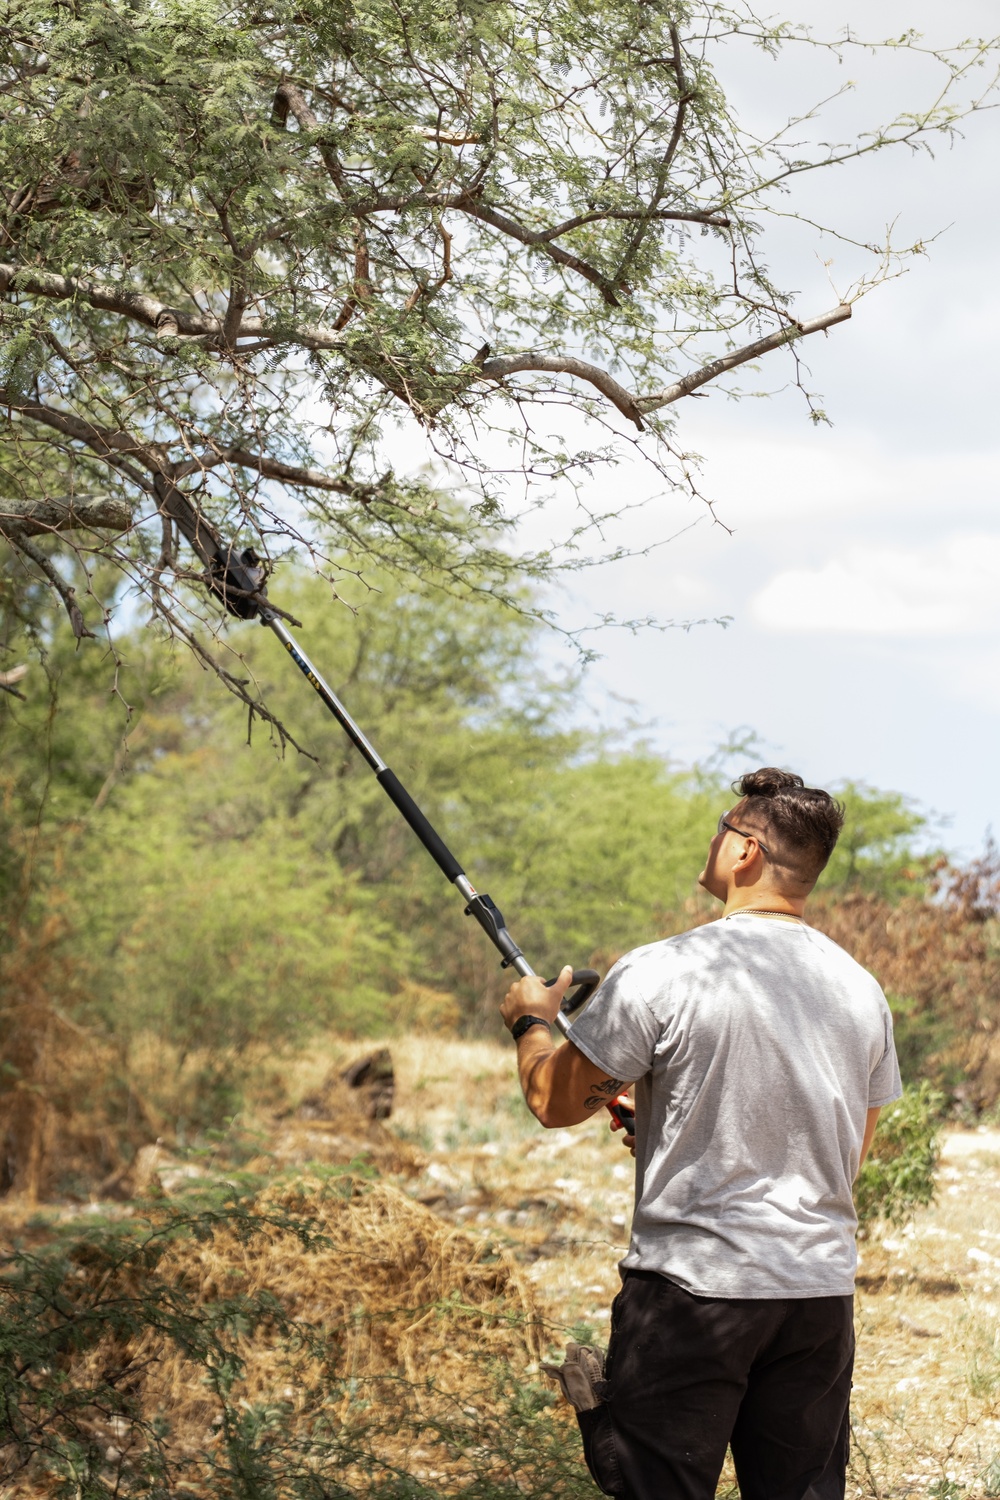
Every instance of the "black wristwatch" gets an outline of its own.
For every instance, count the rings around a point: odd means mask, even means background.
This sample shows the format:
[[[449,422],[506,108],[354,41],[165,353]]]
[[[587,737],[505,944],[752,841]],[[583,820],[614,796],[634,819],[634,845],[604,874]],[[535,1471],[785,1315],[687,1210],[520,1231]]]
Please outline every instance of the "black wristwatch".
[[[551,1026],[551,1022],[542,1018],[531,1015],[526,1015],[519,1018],[511,1028],[510,1034],[516,1043],[527,1030],[536,1025]]]

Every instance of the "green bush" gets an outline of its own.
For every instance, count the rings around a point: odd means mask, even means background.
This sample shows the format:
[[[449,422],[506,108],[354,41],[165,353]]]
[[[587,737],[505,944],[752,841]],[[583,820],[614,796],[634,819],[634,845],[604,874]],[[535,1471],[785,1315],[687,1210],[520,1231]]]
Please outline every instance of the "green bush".
[[[959,1060],[944,1062],[962,1030],[961,1020],[948,1005],[945,996],[939,1006],[929,1006],[911,998],[890,993],[887,997],[893,1014],[894,1041],[901,1072],[908,1077],[931,1078],[951,1092],[961,1084],[964,1075]]]
[[[944,1096],[925,1081],[907,1086],[901,1099],[885,1109],[880,1117],[872,1149],[855,1183],[855,1202],[861,1227],[881,1219],[891,1224],[901,1224],[911,1217],[914,1209],[931,1203],[935,1188],[935,1173],[940,1153],[940,1136]]]

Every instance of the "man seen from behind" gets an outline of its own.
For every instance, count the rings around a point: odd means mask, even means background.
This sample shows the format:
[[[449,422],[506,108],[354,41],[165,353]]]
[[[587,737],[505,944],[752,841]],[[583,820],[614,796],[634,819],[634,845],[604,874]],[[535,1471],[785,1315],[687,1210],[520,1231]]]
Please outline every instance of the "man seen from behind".
[[[536,977],[514,983],[501,1008],[506,1026],[517,1030],[519,1076],[529,1107],[545,1127],[583,1122],[628,1084],[635,1087],[635,1210],[604,1370],[592,1409],[578,1412],[589,1465],[602,1490],[623,1500],[713,1500],[727,1445],[731,1445],[742,1500],[843,1500],[848,1446],[856,1256],[852,1185],[872,1139],[879,1110],[901,1094],[889,1009],[876,980],[803,918],[805,904],[836,843],[844,812],[831,796],[785,771],[768,768],[745,775],[735,788],[740,800],[721,815],[698,883],[725,905],[718,921],[630,952],[614,966],[563,1046],[554,1049],[548,1030],[571,979],[568,967],[550,990]]]

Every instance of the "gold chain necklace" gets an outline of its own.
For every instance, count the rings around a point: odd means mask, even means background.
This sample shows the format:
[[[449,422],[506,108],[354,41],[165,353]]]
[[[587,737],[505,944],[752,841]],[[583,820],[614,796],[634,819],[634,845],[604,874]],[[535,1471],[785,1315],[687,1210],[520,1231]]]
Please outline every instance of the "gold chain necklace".
[[[804,925],[804,919],[796,914],[772,909],[744,908],[730,914],[732,916],[753,915],[779,917],[794,921]]]

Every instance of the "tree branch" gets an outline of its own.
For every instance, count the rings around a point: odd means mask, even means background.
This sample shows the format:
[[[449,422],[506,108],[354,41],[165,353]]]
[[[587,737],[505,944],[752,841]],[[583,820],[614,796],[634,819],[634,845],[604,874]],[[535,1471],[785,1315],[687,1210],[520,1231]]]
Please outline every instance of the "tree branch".
[[[543,248],[553,260],[575,271],[598,287],[605,301],[612,306],[620,305],[608,278],[581,259],[484,204],[467,192],[439,195],[447,201],[438,203],[436,194],[409,195],[419,205],[455,208],[492,226],[508,236],[532,248]],[[366,202],[351,203],[351,186],[336,154],[321,135],[321,122],[309,106],[298,86],[286,80],[279,85],[275,98],[277,119],[290,110],[302,129],[315,135],[319,153],[341,198],[360,219],[377,212],[397,212],[404,204],[405,198],[381,197]]]
[[[378,487],[341,480],[320,470],[288,464],[264,454],[257,454],[234,447],[213,449],[173,465],[155,447],[144,445],[129,433],[99,427],[73,415],[15,395],[0,386],[0,403],[81,443],[112,464],[119,463],[118,454],[133,456],[150,471],[159,508],[174,519],[204,562],[210,563],[221,541],[177,484],[183,479],[226,463],[255,470],[264,476],[304,487],[341,493],[365,504],[375,496]],[[0,498],[0,517],[6,503]]]
[[[795,322],[755,342],[718,359],[684,377],[669,388],[652,395],[644,396],[629,392],[606,371],[599,367],[573,356],[516,355],[499,357],[485,362],[481,368],[481,377],[498,381],[521,370],[567,374],[582,379],[595,387],[642,431],[642,416],[674,402],[728,370],[851,317],[853,311],[848,303],[842,305],[806,323]]]
[[[275,97],[275,116],[286,118],[289,109],[302,130],[315,134],[318,138],[316,143],[325,166],[341,198],[347,201],[351,195],[350,186],[338,157],[329,144],[321,138],[321,123],[306,101],[300,89],[288,79],[278,86]]]
[[[138,292],[6,263],[0,263],[0,297],[15,291],[61,300],[73,300],[80,298],[96,308],[125,315],[151,329],[157,330],[161,321],[169,314],[177,330],[190,334],[216,333],[221,331],[221,320],[213,316],[191,315],[172,308],[154,298]]]
[[[81,420],[70,413],[56,410],[41,403],[15,398],[13,394],[0,389],[0,401],[23,416],[48,426],[82,444],[115,467],[132,468],[123,464],[119,454],[134,456],[149,472],[150,478],[132,473],[128,476],[155,495],[160,513],[173,520],[209,571],[220,557],[222,545],[218,533],[178,486],[174,470],[165,456],[123,431],[112,431]],[[19,548],[34,557],[16,524],[7,532]]]
[[[540,232],[537,237],[539,242],[547,242],[572,230],[595,221],[617,221],[645,223],[655,221],[668,221],[691,222],[721,228],[731,228],[731,221],[725,216],[708,212],[662,210],[654,207],[640,210],[597,210],[579,215],[560,224],[549,230]]]
[[[843,304],[808,322],[791,321],[784,327],[686,375],[670,387],[648,396],[629,392],[604,369],[574,356],[524,354],[503,356],[483,362],[476,377],[498,381],[521,371],[571,375],[592,385],[641,431],[644,415],[672,404],[730,369],[852,317],[851,305]],[[0,401],[28,417],[51,426],[90,447],[92,451],[114,463],[119,456],[133,456],[158,473],[169,473],[175,481],[226,463],[256,470],[264,476],[300,486],[341,493],[366,504],[375,493],[372,487],[352,484],[311,468],[287,464],[264,454],[255,454],[233,447],[209,451],[171,467],[126,433],[102,429],[66,413],[21,399],[0,390]]]
[[[841,304],[828,312],[807,322],[791,322],[788,326],[718,359],[682,378],[673,385],[653,395],[636,397],[636,404],[643,413],[650,413],[674,402],[733,368],[816,332],[822,331],[852,317],[851,304]]]
[[[159,473],[154,478],[154,488],[160,514],[174,522],[210,573],[218,563],[224,551],[219,533],[194,505],[185,492],[181,490],[171,474]]]
[[[143,444],[126,432],[102,428],[38,402],[15,398],[12,393],[0,389],[0,402],[21,415],[48,426],[88,448],[113,466],[131,468],[123,464],[119,454],[134,456],[149,472],[149,477],[130,475],[142,488],[153,491],[161,515],[173,521],[211,574],[225,551],[218,533],[178,485],[168,458],[152,446]],[[88,634],[72,589],[67,586],[45,556],[28,541],[26,532],[17,520],[4,525],[0,515],[0,526],[14,545],[43,571],[62,597],[77,635]]]
[[[487,224],[530,248],[542,249],[557,263],[575,271],[598,288],[607,305],[621,306],[612,283],[605,275],[579,257],[553,244],[552,240],[578,225],[573,219],[546,232],[535,232],[480,201],[476,195],[467,190],[449,194],[381,195],[374,199],[351,203],[351,187],[339,159],[321,135],[321,123],[296,85],[285,79],[276,91],[273,119],[282,126],[289,110],[302,128],[315,135],[320,155],[341,198],[359,219],[378,212],[399,212],[403,207],[418,206],[453,208]],[[719,222],[706,216],[685,215],[676,217],[697,218],[699,222]],[[650,218],[649,210],[637,212],[636,218]],[[599,213],[592,217],[625,217],[610,211],[606,216]],[[583,216],[578,222],[590,222],[590,216]]]
[[[129,457],[115,451],[109,440],[110,431],[95,427],[65,413],[46,407],[40,403],[28,403],[16,398],[0,386],[0,404],[18,415],[51,427],[72,442],[83,444],[117,473],[145,492],[153,493],[152,479],[132,461],[132,455],[149,471],[156,472],[158,461],[154,455],[135,444],[127,450]]]
[[[16,522],[4,522],[0,518],[0,532],[7,537],[17,551],[34,563],[63,601],[75,637],[78,641],[84,637],[95,638],[93,632],[87,628],[79,605],[76,601],[76,591],[61,576],[48,557],[40,551]]]
[[[634,422],[639,430],[643,429],[642,415],[635,397],[604,370],[583,360],[569,356],[549,356],[527,354],[500,357],[485,361],[480,369],[482,378],[500,381],[513,372],[529,371],[559,373],[575,376],[593,385],[629,419]]]
[[[471,197],[464,199],[460,197],[453,206],[459,211],[489,225],[505,235],[529,247],[543,250],[554,262],[574,271],[597,287],[608,306],[619,307],[621,303],[609,278],[577,256],[550,242],[543,233],[532,231],[507,216]]]
[[[132,510],[124,500],[110,496],[49,497],[35,500],[16,500],[0,497],[0,529],[9,521],[15,522],[21,535],[35,535],[79,528],[124,532],[130,529],[132,522]]]
[[[110,462],[117,462],[119,458],[136,457],[149,468],[157,469],[161,466],[154,458],[149,448],[124,431],[100,427],[74,415],[16,395],[0,386],[0,404],[21,415],[50,427],[68,437],[89,447],[94,453]]]
[[[263,476],[308,488],[316,488],[343,494],[364,502],[370,500],[376,492],[375,487],[351,483],[327,474],[320,470],[288,464],[264,454],[256,454],[233,447],[211,450],[177,464],[172,471],[178,481],[196,472],[203,472],[225,463],[254,470]]]
[[[645,217],[630,237],[628,246],[620,262],[617,275],[618,279],[625,278],[651,223],[659,217],[658,206],[666,191],[668,176],[682,138],[688,107],[697,94],[690,88],[684,72],[683,53],[679,32],[675,24],[671,23],[670,30],[672,45],[672,65],[677,84],[678,94],[677,110],[671,136],[657,172],[656,184]],[[725,227],[729,227],[729,221],[725,220]]]
[[[195,313],[172,307],[150,296],[124,288],[22,267],[0,262],[0,297],[12,291],[59,300],[80,300],[99,310],[109,311],[128,318],[151,330],[161,338],[170,337],[224,339],[224,319],[211,314]],[[283,332],[260,316],[243,316],[235,338],[266,338],[270,343],[293,342],[310,349],[329,350],[341,347],[344,341],[336,329],[313,325],[296,326]]]
[[[287,742],[303,755],[316,762],[317,758],[296,740],[284,724],[270,711],[259,697],[252,696],[247,690],[248,679],[238,677],[226,670],[201,641],[195,632],[183,623],[176,612],[162,598],[158,604],[159,612],[170,630],[186,642],[198,660],[207,668],[215,673],[224,684],[248,709],[250,726],[256,717],[271,725],[278,736],[282,747]]]
[[[158,338],[202,339],[233,348],[239,339],[265,339],[268,346],[287,341],[315,351],[331,351],[344,346],[342,331],[357,306],[372,291],[362,219],[378,212],[397,212],[406,207],[451,208],[473,217],[530,248],[538,249],[597,286],[609,306],[621,305],[610,280],[579,257],[551,242],[582,225],[601,220],[638,221],[679,220],[729,228],[729,220],[716,214],[639,210],[598,210],[571,218],[546,231],[532,231],[466,193],[450,194],[421,193],[379,197],[354,206],[357,219],[354,287],[336,321],[330,326],[307,324],[283,328],[264,317],[246,314],[239,298],[232,297],[225,317],[177,308],[133,289],[0,262],[0,297],[16,292],[61,301],[81,300],[96,309],[121,315],[152,331]],[[303,102],[306,113],[315,120]]]
[[[0,689],[17,698],[26,701],[26,697],[14,684],[20,682],[27,673],[29,669],[27,664],[22,664],[6,671],[0,671]]]

